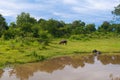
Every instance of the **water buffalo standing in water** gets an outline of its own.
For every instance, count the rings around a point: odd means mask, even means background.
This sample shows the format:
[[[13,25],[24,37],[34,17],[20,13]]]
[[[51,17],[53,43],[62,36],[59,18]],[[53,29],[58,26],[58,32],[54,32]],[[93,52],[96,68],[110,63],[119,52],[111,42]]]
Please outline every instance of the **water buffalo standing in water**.
[[[67,40],[62,40],[58,43],[61,44],[67,44]]]
[[[95,49],[92,51],[95,55],[97,55],[101,54],[101,52]]]

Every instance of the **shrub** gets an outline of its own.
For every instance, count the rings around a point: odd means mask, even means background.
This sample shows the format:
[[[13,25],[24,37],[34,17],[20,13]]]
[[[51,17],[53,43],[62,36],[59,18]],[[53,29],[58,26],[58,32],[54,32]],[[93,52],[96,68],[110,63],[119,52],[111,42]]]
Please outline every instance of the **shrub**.
[[[91,38],[87,35],[85,34],[82,34],[78,35],[73,35],[69,38],[75,40],[81,40],[86,41],[84,40],[89,40]]]

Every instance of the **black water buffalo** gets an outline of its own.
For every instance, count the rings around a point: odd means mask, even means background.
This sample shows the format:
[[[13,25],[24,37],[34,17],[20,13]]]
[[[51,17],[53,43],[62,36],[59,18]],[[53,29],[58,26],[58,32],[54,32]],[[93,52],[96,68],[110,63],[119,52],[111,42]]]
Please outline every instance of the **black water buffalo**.
[[[61,44],[65,44],[66,45],[67,44],[67,40],[62,40],[58,43]]]
[[[101,52],[95,49],[91,52],[94,53],[96,55],[102,54],[101,53]]]

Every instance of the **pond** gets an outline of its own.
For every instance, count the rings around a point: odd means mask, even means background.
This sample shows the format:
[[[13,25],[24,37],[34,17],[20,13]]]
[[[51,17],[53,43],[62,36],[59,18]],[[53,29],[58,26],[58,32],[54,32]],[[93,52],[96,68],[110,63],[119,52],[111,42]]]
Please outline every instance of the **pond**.
[[[32,63],[17,65],[13,67],[7,67],[3,69],[0,70],[0,80],[120,80],[120,55],[103,55],[95,56],[91,55],[83,56],[76,55],[78,56],[69,56],[59,57],[51,59],[41,62],[36,63]]]

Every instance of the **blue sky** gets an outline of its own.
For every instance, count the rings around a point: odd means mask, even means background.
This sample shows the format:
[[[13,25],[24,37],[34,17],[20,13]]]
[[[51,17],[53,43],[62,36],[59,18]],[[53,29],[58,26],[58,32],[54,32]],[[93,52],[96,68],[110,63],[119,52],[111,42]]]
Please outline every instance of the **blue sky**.
[[[71,22],[75,20],[80,20],[86,22],[87,24],[92,23],[96,23],[94,24],[99,25],[104,21],[111,21],[113,17],[113,15],[111,13],[112,10],[114,10],[114,7],[118,5],[120,2],[120,0],[0,0],[0,14],[1,14],[5,17],[7,22],[9,23],[15,21],[16,21],[17,14],[18,16],[21,12],[25,12],[30,13],[31,16],[36,18],[37,19],[43,18],[46,19],[54,18],[52,19],[62,20],[67,23]]]

